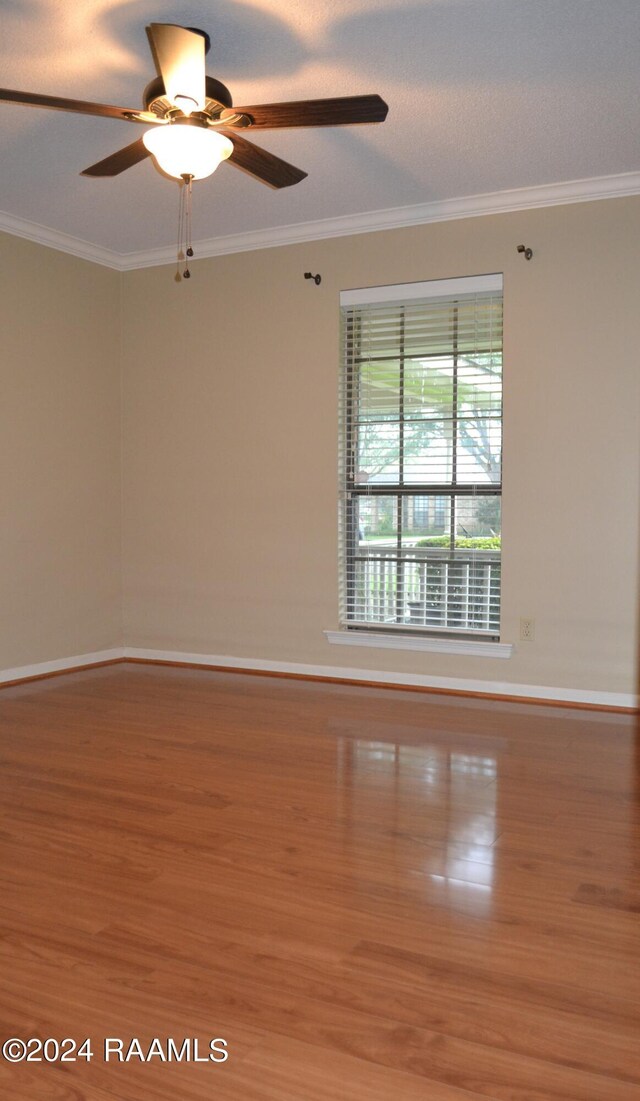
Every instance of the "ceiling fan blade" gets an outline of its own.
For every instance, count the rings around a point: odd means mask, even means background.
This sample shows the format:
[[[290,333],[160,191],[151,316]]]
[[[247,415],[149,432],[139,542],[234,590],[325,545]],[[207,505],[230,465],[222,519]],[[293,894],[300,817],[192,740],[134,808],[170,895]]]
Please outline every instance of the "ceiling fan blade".
[[[275,128],[329,126],[363,123],[373,123],[385,121],[388,111],[388,107],[378,94],[355,96],[247,106],[233,108],[235,112],[250,116],[253,128]]]
[[[6,89],[0,89],[0,101],[91,115],[123,119],[127,121],[146,121],[135,117],[142,113],[137,109],[120,107],[97,103]]]
[[[228,160],[232,164],[272,187],[277,189],[287,187],[297,183],[306,177],[307,173],[301,170],[261,148],[250,143],[233,131],[231,138],[234,148]]]
[[[106,158],[84,170],[80,175],[92,177],[113,177],[138,163],[150,155],[149,151],[145,146],[142,139],[138,140],[114,153]]]
[[[166,94],[171,103],[188,114],[195,110],[202,110],[205,105],[206,96],[205,85],[205,37],[196,31],[172,24],[152,23],[146,30],[158,72],[163,81]]]

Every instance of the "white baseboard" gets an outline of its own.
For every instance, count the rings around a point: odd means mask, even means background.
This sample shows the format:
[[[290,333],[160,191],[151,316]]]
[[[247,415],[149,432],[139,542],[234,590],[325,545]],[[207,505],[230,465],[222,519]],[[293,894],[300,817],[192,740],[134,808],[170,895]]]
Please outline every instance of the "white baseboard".
[[[436,689],[472,694],[484,694],[615,708],[635,709],[638,705],[638,696],[631,693],[619,693],[515,683],[422,675],[367,669],[337,667],[219,655],[164,651],[125,647],[124,658],[161,662],[183,663],[188,665],[280,673],[295,676],[326,678],[332,680],[362,681],[372,683]]]
[[[164,662],[214,668],[222,668],[309,677],[423,688],[471,694],[485,694],[507,697],[633,710],[638,707],[638,695],[631,693],[619,693],[494,681],[432,676],[346,667],[338,667],[209,654],[125,647],[84,654],[0,671],[0,684],[23,681],[56,673],[79,670],[108,662],[135,659],[150,662]]]
[[[124,656],[124,648],[113,648],[106,650],[83,654],[30,665],[0,670],[0,684],[42,677],[59,672],[71,671],[101,664],[108,662],[122,660]]]

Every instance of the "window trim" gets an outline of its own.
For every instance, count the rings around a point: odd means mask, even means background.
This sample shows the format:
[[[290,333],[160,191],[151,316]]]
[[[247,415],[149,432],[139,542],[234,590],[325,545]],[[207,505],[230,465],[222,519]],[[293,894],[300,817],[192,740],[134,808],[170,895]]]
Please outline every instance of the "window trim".
[[[500,643],[501,621],[497,627],[473,629],[451,626],[416,627],[408,622],[397,621],[387,625],[373,621],[369,623],[343,618],[341,597],[340,631],[324,633],[350,637],[332,638],[328,640],[350,644],[463,653],[479,653],[486,648],[486,655],[511,657],[511,646]],[[503,272],[478,275],[344,290],[340,292],[340,310],[361,306],[405,304],[421,299],[454,298],[458,295],[504,293]],[[349,508],[343,517],[345,496],[353,492],[353,465],[355,458],[352,442],[353,418],[345,409],[341,394],[340,479],[341,525],[347,523],[347,529],[341,529],[340,568],[340,587],[348,583],[350,558],[348,549],[352,542],[354,533],[349,530]],[[368,493],[397,496],[401,502],[405,494],[412,497],[423,495],[436,496],[440,493],[457,499],[464,496],[503,496],[502,478],[494,490],[488,485],[470,485],[461,487],[453,484],[439,485],[432,484],[404,486],[401,473],[398,485],[369,486]],[[341,386],[351,392],[355,364],[343,357],[341,365]],[[401,416],[403,392],[399,396]],[[402,599],[401,594],[396,594],[396,599]],[[365,636],[369,641],[360,642]]]
[[[444,638],[424,633],[420,635],[412,634],[408,628],[406,632],[398,630],[386,633],[356,626],[337,630],[325,630],[324,634],[330,644],[427,652],[504,659],[510,658],[514,650],[514,644],[480,639]]]
[[[340,306],[373,305],[388,303],[405,302],[426,297],[446,297],[483,291],[487,292],[503,290],[503,273],[490,273],[484,275],[379,286],[340,291]]]

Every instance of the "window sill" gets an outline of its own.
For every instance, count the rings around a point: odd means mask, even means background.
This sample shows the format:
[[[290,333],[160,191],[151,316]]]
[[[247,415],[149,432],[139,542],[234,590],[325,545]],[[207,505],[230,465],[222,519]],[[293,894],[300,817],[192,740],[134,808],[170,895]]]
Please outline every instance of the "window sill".
[[[479,640],[450,639],[412,635],[393,635],[389,633],[380,633],[352,630],[327,630],[323,632],[330,644],[415,651],[507,659],[512,656],[514,648],[513,644]]]

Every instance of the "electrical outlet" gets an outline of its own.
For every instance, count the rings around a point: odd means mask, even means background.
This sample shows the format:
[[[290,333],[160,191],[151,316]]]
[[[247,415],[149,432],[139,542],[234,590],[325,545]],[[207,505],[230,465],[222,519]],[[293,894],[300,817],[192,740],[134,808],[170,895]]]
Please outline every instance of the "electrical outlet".
[[[525,617],[520,617],[520,641],[533,641],[535,637],[535,621],[533,618]]]

